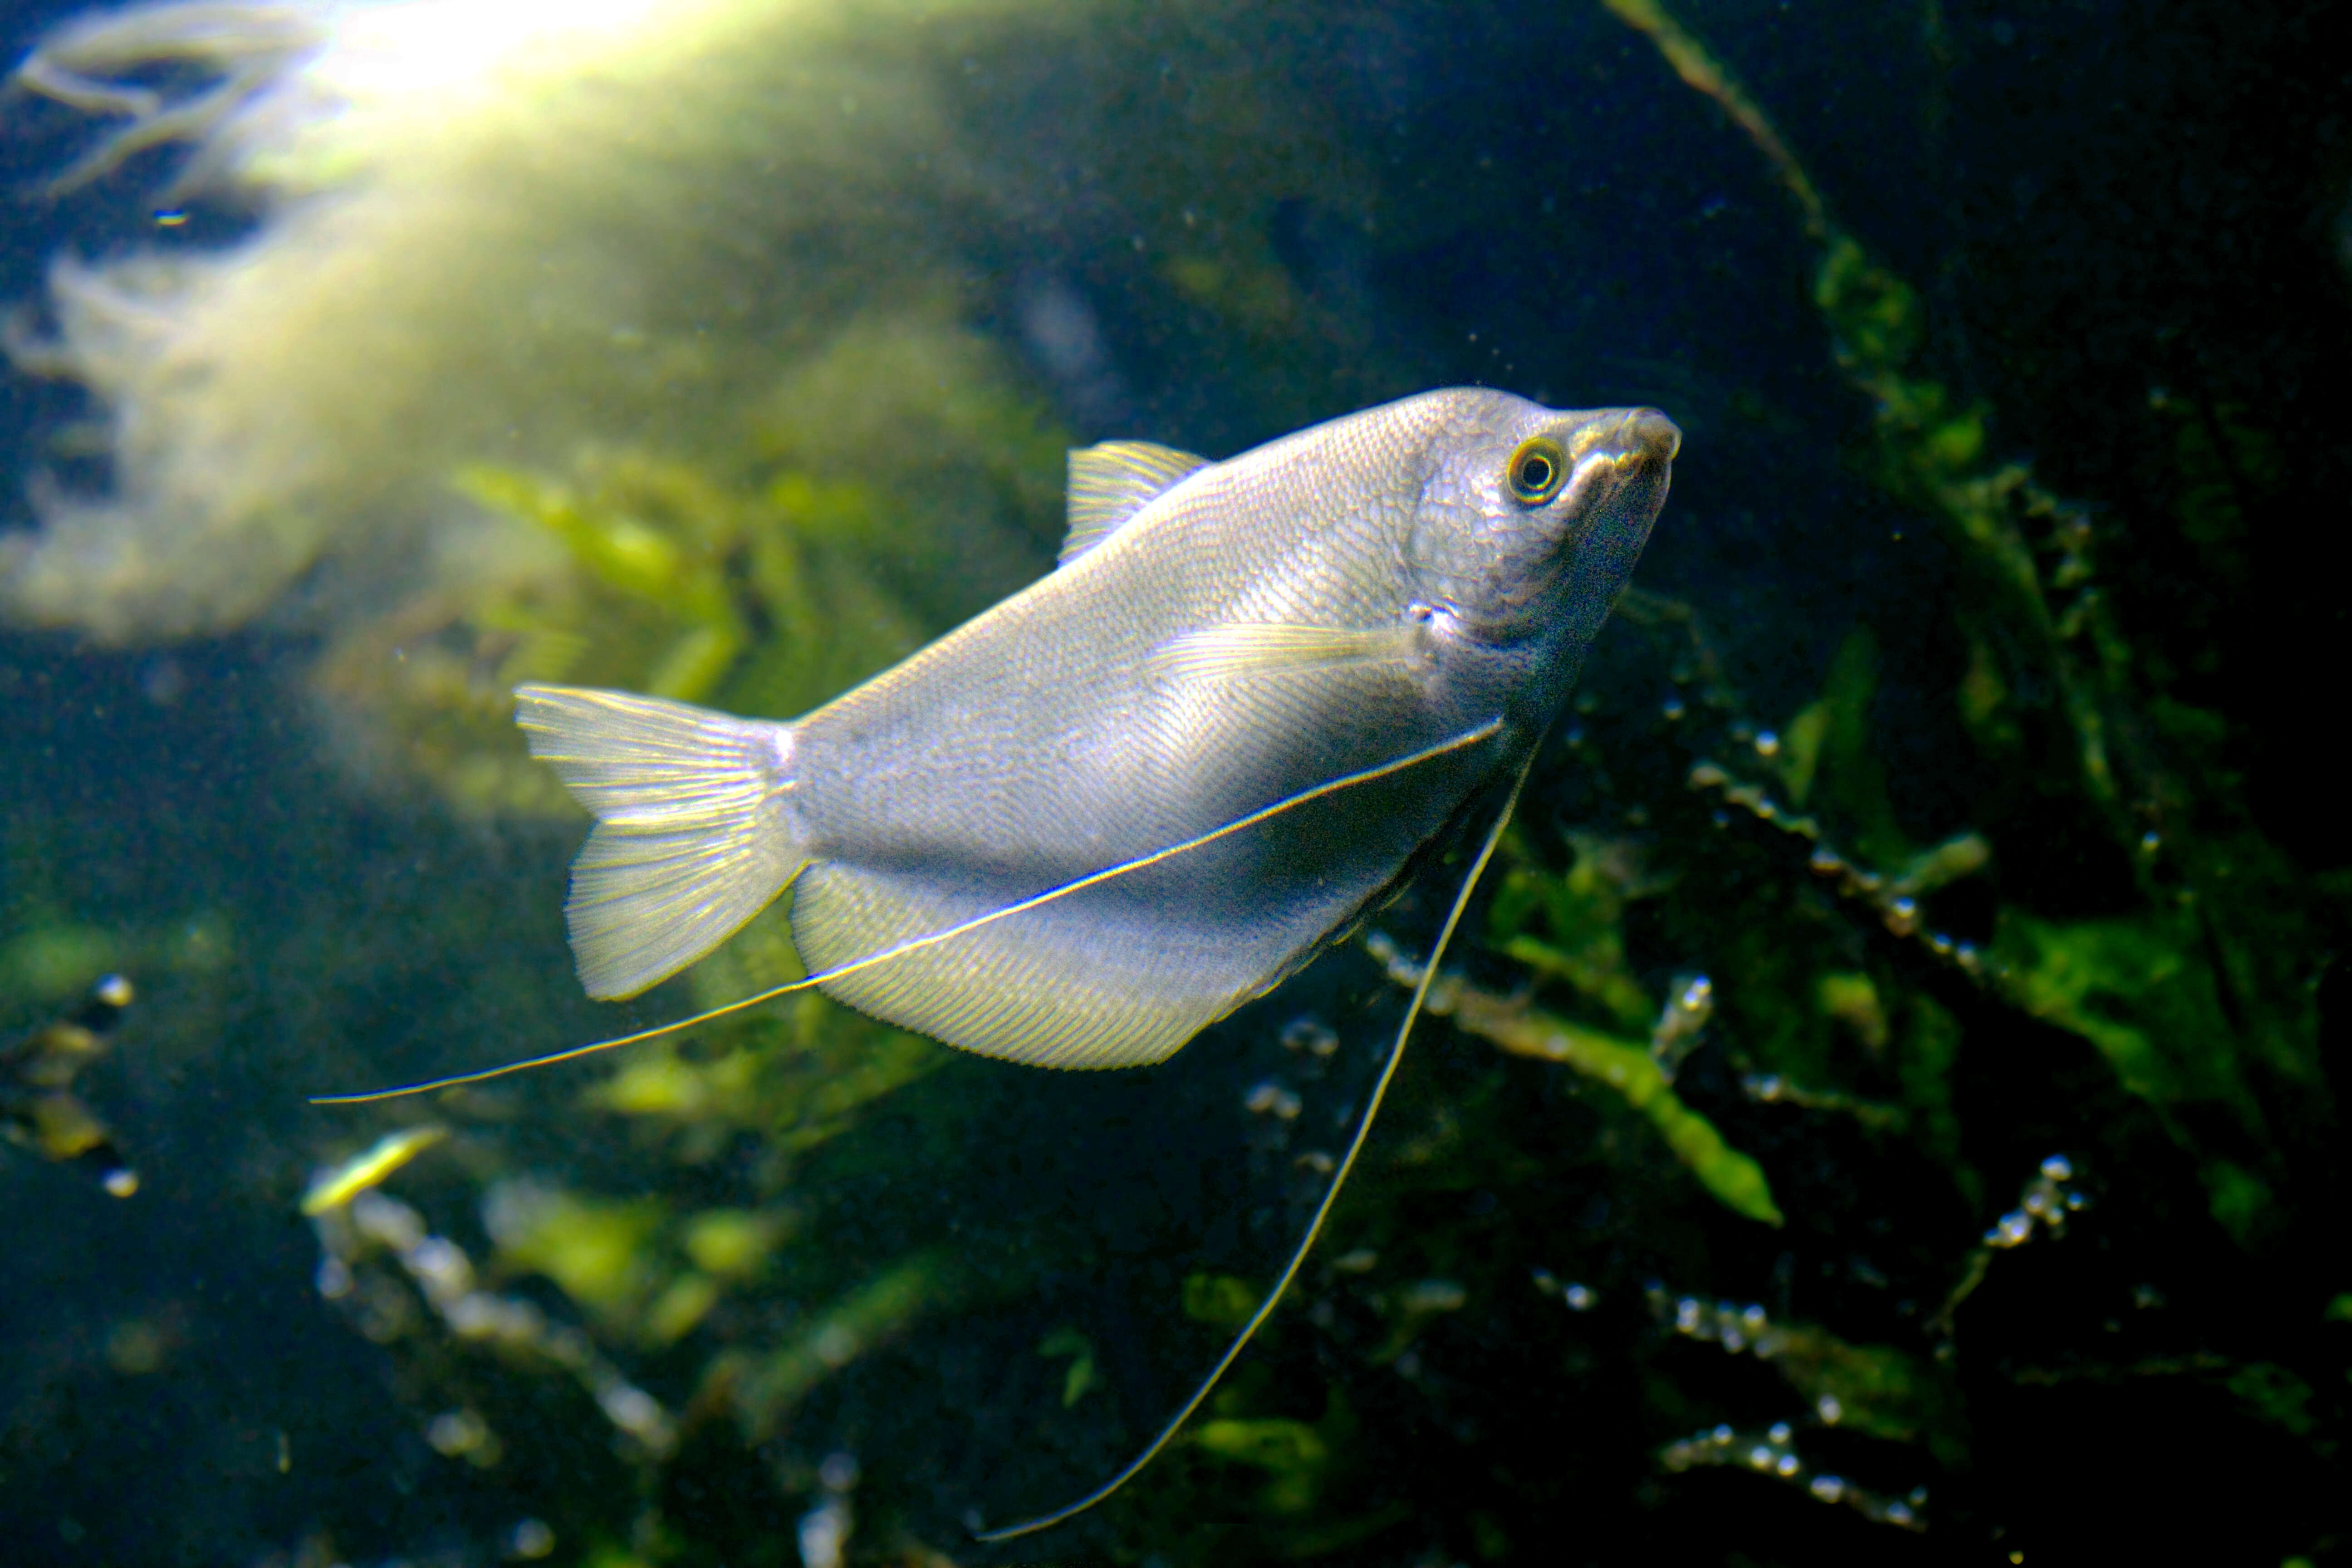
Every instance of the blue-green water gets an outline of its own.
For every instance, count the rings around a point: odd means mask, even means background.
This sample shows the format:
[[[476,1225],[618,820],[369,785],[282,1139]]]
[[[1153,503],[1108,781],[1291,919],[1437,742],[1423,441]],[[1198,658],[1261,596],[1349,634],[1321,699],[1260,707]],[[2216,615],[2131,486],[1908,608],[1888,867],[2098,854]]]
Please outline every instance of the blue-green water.
[[[297,298],[315,256],[244,316],[169,289],[143,321],[223,322],[204,376],[20,361],[5,385],[11,539],[59,519],[51,493],[115,500],[129,569],[12,610],[0,646],[0,1046],[72,1013],[109,971],[138,997],[73,1082],[0,1084],[11,1260],[0,1298],[0,1534],[10,1563],[753,1563],[851,1562],[2081,1562],[2172,1552],[2263,1563],[2341,1555],[2352,1268],[2341,1242],[2348,839],[2328,748],[2346,615],[2326,561],[2351,474],[2332,386],[2352,341],[2352,143],[2322,8],[1372,6],[974,9],[761,45],[642,125],[658,157],[564,160],[609,127],[485,142],[514,226],[415,197],[350,264],[365,287]],[[1685,428],[1673,497],[1450,962],[1462,985],[1418,1037],[1360,1170],[1288,1302],[1187,1434],[1126,1492],[1058,1531],[985,1549],[970,1533],[1081,1496],[1148,1441],[1283,1262],[1392,1037],[1404,992],[1353,945],[1148,1070],[1053,1075],[961,1056],[812,1000],[690,1037],[440,1098],[330,1110],[305,1098],[466,1069],[669,1018],[782,973],[772,921],[690,979],[615,1009],[582,999],[562,940],[563,873],[582,832],[505,726],[504,686],[553,676],[790,715],[893,660],[1052,564],[1066,446],[1132,436],[1216,456],[1416,389],[1472,382],[1570,406],[1654,403]],[[27,91],[0,100],[10,195],[0,283],[32,348],[71,330],[53,258],[216,257],[295,229],[278,197],[167,194],[179,148],[47,192],[109,123]],[[313,1173],[425,1126],[435,1141],[367,1197],[302,1215]],[[1373,929],[1420,952],[1467,855],[1450,845]],[[58,1093],[105,1127],[140,1186],[119,1198],[55,1136]],[[104,61],[172,98],[202,89],[203,64]],[[751,115],[760,97],[826,106],[821,126]],[[1700,974],[1712,1009],[1695,1036],[1668,1027]],[[9,16],[20,56],[68,12]]]

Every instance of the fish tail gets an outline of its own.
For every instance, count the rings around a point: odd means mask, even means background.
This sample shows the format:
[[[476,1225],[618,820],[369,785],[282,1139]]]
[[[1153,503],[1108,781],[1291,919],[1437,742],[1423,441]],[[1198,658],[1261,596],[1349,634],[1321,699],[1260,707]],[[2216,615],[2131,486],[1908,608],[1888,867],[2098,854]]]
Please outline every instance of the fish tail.
[[[775,898],[807,861],[790,802],[794,732],[788,725],[737,718],[676,701],[604,690],[528,684],[516,689],[517,718],[535,757],[550,765],[598,822],[574,863],[566,917],[580,978],[591,996],[614,1000],[640,993],[709,953]]]

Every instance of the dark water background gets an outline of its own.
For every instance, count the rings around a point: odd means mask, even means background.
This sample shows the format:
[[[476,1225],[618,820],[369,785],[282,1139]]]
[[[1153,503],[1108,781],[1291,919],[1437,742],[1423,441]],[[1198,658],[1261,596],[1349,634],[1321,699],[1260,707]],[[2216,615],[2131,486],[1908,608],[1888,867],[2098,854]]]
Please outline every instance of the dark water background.
[[[1360,954],[1329,960],[1160,1068],[1107,1079],[1034,1075],[957,1058],[868,1109],[801,1171],[828,1262],[693,1341],[628,1359],[673,1408],[725,1337],[788,1332],[812,1301],[914,1244],[953,1259],[957,1286],[919,1326],[824,1383],[779,1432],[697,1427],[667,1465],[617,1457],[610,1430],[573,1386],[543,1373],[357,1331],[314,1289],[320,1245],[294,1210],[310,1170],[399,1120],[308,1108],[302,1098],[593,1038],[610,1020],[578,997],[561,936],[560,889],[575,830],[483,824],[339,774],[294,690],[310,635],[257,630],[160,649],[0,633],[1,942],[77,931],[142,990],[110,1057],[83,1085],[145,1184],[131,1200],[99,1191],[87,1170],[0,1149],[8,1257],[0,1273],[0,1557],[20,1563],[498,1562],[519,1520],[549,1521],[558,1561],[796,1562],[793,1526],[821,1497],[815,1466],[837,1449],[862,1466],[855,1554],[915,1562],[2339,1561],[2347,1550],[2341,1106],[2351,860],[2338,770],[2347,610],[2338,572],[2352,444],[2352,64],[2326,27],[2328,6],[2100,5],[1690,8],[1871,255],[1923,302],[1917,373],[1986,410],[1989,447],[2087,510],[2147,702],[2214,715],[2221,738],[2198,765],[2200,827],[2257,842],[2294,919],[2250,929],[2303,998],[2287,1064],[2260,1078],[2259,1133],[2207,1124],[2218,1113],[2132,1091],[2081,1034],[1973,993],[1877,930],[1867,914],[1831,916],[1854,963],[1940,998],[1965,1045],[1950,1078],[1958,1144],[1875,1133],[1849,1118],[1757,1102],[1740,1090],[1744,1061],[1778,1065],[1736,1022],[1720,1026],[1680,1080],[1683,1097],[1765,1168],[1789,1226],[1729,1215],[1560,1070],[1438,1028],[1423,1039],[1328,1253],[1362,1243],[1401,1258],[1399,1276],[1469,1279],[1472,1304],[1424,1331],[1412,1376],[1381,1356],[1393,1307],[1309,1267],[1307,1296],[1337,1301],[1333,1322],[1292,1316],[1258,1357],[1240,1415],[1328,1419],[1335,1389],[1353,1414],[1345,1453],[1305,1509],[1268,1500],[1277,1471],[1172,1454],[1131,1495],[1064,1533],[991,1553],[962,1521],[1075,1496],[1121,1459],[1213,1355],[1216,1337],[1175,1310],[1186,1278],[1209,1270],[1263,1282],[1299,1210],[1286,1198],[1286,1145],[1238,1109],[1244,1089],[1291,1059],[1273,1042],[1304,1014],[1339,1021],[1346,1043],[1294,1133],[1338,1123],[1362,1091],[1395,1002]],[[1280,70],[1385,152],[1384,199],[1454,215],[1407,249],[1365,232],[1309,184],[1258,216],[1291,288],[1360,334],[1370,369],[1335,350],[1304,367],[1173,301],[1140,237],[1168,226],[1131,188],[1099,176],[1123,149],[1073,130],[1113,84],[1045,58],[998,60],[970,108],[1067,208],[1021,232],[968,237],[985,326],[1026,365],[1079,440],[1122,434],[1223,456],[1321,416],[1436,385],[1486,383],[1573,405],[1652,402],[1687,433],[1638,587],[1695,607],[1759,721],[1797,712],[1860,625],[1877,650],[1869,726],[1899,837],[1914,846],[1981,826],[1998,878],[1955,888],[1937,918],[1990,942],[2003,910],[2084,921],[2132,906],[2125,863],[2063,787],[2021,788],[1955,715],[1970,649],[1949,610],[1979,589],[1964,550],[1916,498],[1891,492],[1869,459],[1873,405],[1842,369],[1817,303],[1815,244],[1767,166],[1641,36],[1597,6],[1300,5],[1250,23]],[[1648,833],[1675,893],[1627,917],[1626,942],[1654,994],[1680,968],[1736,974],[1754,931],[1709,925],[1799,916],[1802,858],[1738,815],[1719,830],[1684,776],[1736,717],[1698,736],[1658,716],[1677,688],[1671,640],[1622,624],[1595,651],[1589,751],[1560,750],[1529,805],[1541,853],[1576,830]],[[1807,1455],[1887,1497],[1927,1488],[1924,1532],[1875,1521],[1738,1467],[1665,1468],[1664,1447],[1722,1422],[1747,1433],[1805,1410],[1780,1375],[1674,1331],[1643,1288],[1762,1306],[1949,1369],[1909,1438],[1831,1431]],[[677,1183],[711,1202],[751,1180],[754,1140],[690,1170],[577,1108],[598,1068],[529,1081],[454,1115],[460,1152],[399,1189],[481,1252],[478,1189],[500,1172],[619,1189]],[[38,295],[47,258],[131,243],[150,164],[56,201],[37,191],[74,145],[73,121],[7,100],[0,300]],[[1925,1322],[1979,1235],[2047,1154],[2064,1152],[2093,1203],[2063,1237],[1993,1258],[1958,1355],[1936,1363]],[[27,523],[23,477],[83,411],[71,388],[0,379],[6,517]],[[1024,302],[1047,279],[1098,322],[1115,376],[1058,381]],[[495,1414],[506,1458],[488,1468],[445,1458],[425,1438],[430,1417],[467,1402]],[[1062,1421],[1061,1365],[1032,1348],[1059,1326],[1083,1325],[1108,1389]],[[2224,1225],[2210,1192],[2212,1161],[2263,1172],[2259,1222]],[[2189,444],[2218,454],[2227,526],[2182,498]],[[1572,1316],[1526,1281],[1542,1268],[1598,1286],[1599,1304]],[[37,1025],[60,1000],[0,994],[0,1033]],[[1128,49],[1181,81],[1181,28]],[[174,243],[218,243],[242,220],[202,212]],[[61,11],[6,17],[19,50]],[[1508,989],[1508,966],[1474,952],[1472,973]]]

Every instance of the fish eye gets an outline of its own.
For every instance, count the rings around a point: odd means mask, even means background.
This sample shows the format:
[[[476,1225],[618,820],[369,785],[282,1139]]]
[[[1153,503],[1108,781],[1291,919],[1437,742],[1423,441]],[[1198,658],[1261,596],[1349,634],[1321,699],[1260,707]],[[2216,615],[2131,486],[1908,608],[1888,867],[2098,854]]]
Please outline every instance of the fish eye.
[[[1564,482],[1569,468],[1565,453],[1558,442],[1547,437],[1534,437],[1524,441],[1512,452],[1506,468],[1506,482],[1514,500],[1529,507],[1543,505],[1556,496]]]

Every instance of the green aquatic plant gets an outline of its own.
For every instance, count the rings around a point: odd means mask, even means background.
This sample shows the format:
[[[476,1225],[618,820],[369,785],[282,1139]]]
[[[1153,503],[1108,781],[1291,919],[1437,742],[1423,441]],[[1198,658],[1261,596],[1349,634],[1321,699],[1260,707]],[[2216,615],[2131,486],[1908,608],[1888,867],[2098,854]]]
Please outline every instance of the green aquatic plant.
[[[46,373],[82,383],[110,413],[111,489],[97,495],[43,494],[41,531],[10,536],[0,554],[0,607],[16,623],[65,626],[123,646],[229,630],[280,611],[306,574],[337,578],[335,625],[353,599],[382,614],[410,593],[418,546],[475,547],[480,521],[447,508],[441,481],[489,453],[535,469],[561,466],[571,445],[626,430],[653,447],[688,446],[754,392],[774,362],[880,296],[939,285],[936,226],[965,198],[952,174],[967,157],[947,62],[1009,25],[1062,6],[922,4],[849,16],[745,0],[576,11],[515,6],[498,24],[457,27],[426,5],[356,15],[305,5],[160,4],[50,26],[13,77],[14,85],[113,122],[58,184],[91,181],[158,147],[185,151],[153,203],[211,197],[253,219],[238,244],[133,247],[92,263],[62,258],[51,276],[55,339],[28,351]],[[862,113],[844,113],[840,92],[802,89],[816,78],[854,83]]]
[[[1776,1226],[1783,1223],[1765,1174],[1754,1160],[1729,1146],[1707,1119],[1693,1110],[1673,1092],[1671,1068],[1656,1041],[1641,1045],[1529,1007],[1523,1000],[1491,994],[1450,978],[1432,988],[1426,1005],[1432,1016],[1450,1017],[1456,1027],[1486,1039],[1509,1054],[1562,1064],[1606,1088],[1651,1124],[1678,1159],[1716,1199],[1735,1213]],[[1370,945],[1402,984],[1417,983],[1419,968],[1400,959],[1393,943],[1376,936]],[[1517,885],[1523,890],[1538,884],[1533,876],[1522,876]],[[1664,1017],[1672,1021],[1677,1003],[1669,1001]]]
[[[2252,1145],[2267,1141],[2250,1071],[2289,1095],[2315,1079],[2315,1016],[2308,982],[2281,970],[2307,952],[2322,899],[2245,825],[2241,783],[2215,764],[2219,722],[2163,695],[2161,661],[2134,650],[2096,569],[2097,533],[2085,511],[2048,491],[2023,463],[2000,460],[1989,451],[1987,405],[1962,406],[1919,369],[1925,317],[1917,293],[1844,228],[1759,108],[1693,36],[1656,5],[1612,0],[1612,10],[1652,37],[1685,81],[1719,102],[1756,144],[1792,197],[1817,255],[1812,292],[1841,369],[1872,407],[1867,469],[1889,495],[1935,518],[1959,545],[1981,591],[1963,595],[1953,612],[1971,652],[1959,710],[1978,746],[2043,793],[2073,793],[2105,827],[2140,894],[2137,911],[2088,920],[2049,920],[2025,909],[2003,909],[1990,974],[2022,1009],[2081,1036],[2102,1051],[2126,1089],[2159,1109],[2189,1100],[2220,1105]],[[1835,664],[1822,702],[1790,723],[1783,778],[1801,805],[1825,748],[1846,737],[1828,774],[1844,792],[1853,845],[1884,862],[1901,849],[1857,727],[1868,700],[1866,633],[1855,633]],[[2179,423],[2179,519],[2183,533],[2226,569],[2232,542],[2244,532],[2232,469],[2258,477],[2276,465],[2261,434],[2221,416]],[[2249,1241],[2265,1179],[2219,1155],[2207,1163],[2217,1214]],[[2071,764],[2053,772],[2028,742],[2042,718],[2017,693],[2036,687],[2056,692],[2053,717],[2070,736]],[[2167,1123],[2193,1148],[2199,1141],[2168,1113]]]
[[[1267,1480],[1256,1501],[1270,1513],[1294,1515],[1309,1511],[1316,1500],[1318,1479],[1329,1462],[1332,1446],[1318,1425],[1286,1417],[1230,1415],[1214,1413],[1188,1434],[1187,1441],[1199,1452],[1264,1472]]]
[[[1020,584],[1045,557],[1065,440],[996,348],[953,321],[952,302],[931,299],[853,321],[783,371],[761,405],[737,416],[743,450],[726,465],[632,447],[585,447],[562,474],[474,461],[449,475],[452,490],[485,516],[477,568],[344,627],[318,660],[311,684],[346,749],[388,787],[421,778],[469,815],[570,816],[559,786],[528,758],[511,722],[513,687],[533,680],[625,689],[780,717],[809,710]]]
[[[594,582],[683,626],[642,678],[648,691],[689,700],[702,697],[730,671],[747,640],[747,626],[728,579],[729,558],[765,533],[736,499],[718,492],[691,469],[627,456],[593,465],[585,495],[530,474],[485,466],[468,468],[456,475],[456,489],[488,510],[536,524],[556,538]]]
[[[2313,958],[2344,913],[2329,887],[2304,877],[2253,828],[2220,716],[2181,704],[2159,628],[2134,625],[2099,562],[2134,542],[2000,453],[1998,406],[1956,397],[1930,371],[1921,295],[1847,227],[1759,105],[1696,35],[1650,0],[1605,1],[1752,142],[1791,203],[1813,256],[1810,292],[1837,364],[1868,416],[1851,461],[1884,496],[1941,531],[1960,568],[1947,615],[1967,658],[1955,713],[1990,785],[1971,829],[1921,850],[1891,802],[1873,706],[1875,646],[1866,626],[1845,636],[1816,699],[1776,727],[1748,721],[1719,681],[1707,690],[1727,732],[1688,783],[1806,857],[1821,884],[1931,962],[1849,967],[1855,950],[1829,929],[1745,922],[1706,952],[1734,1050],[1767,1070],[1742,1079],[1748,1097],[1908,1131],[1972,1206],[1983,1192],[1951,1086],[1955,1069],[1995,1026],[1954,1014],[2032,1018],[2080,1039],[2187,1159],[2212,1222],[2244,1252],[2262,1257],[2279,1244],[2285,1184],[2310,1168],[2319,1066]],[[2154,405],[2173,420],[2174,526],[2221,584],[2242,579],[2243,503],[2276,473],[2276,447],[2236,409],[2176,410],[2159,392]],[[1958,1264],[1935,1330],[1948,1356],[1958,1313],[2004,1249],[2065,1226],[2074,1167],[2053,1155],[2020,1201]],[[2095,876],[2096,894],[2060,898],[2029,861],[2051,853],[2050,816],[2062,813]],[[1744,1463],[1745,1439],[1676,1450],[1669,1465]],[[1791,1477],[1804,1473],[1780,1440],[1757,1444],[1758,1468]],[[2293,1429],[2294,1383],[2248,1369],[2245,1387],[2273,1392]],[[1948,1428],[1942,1462],[1958,1462],[1959,1428]]]

